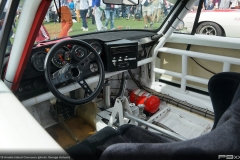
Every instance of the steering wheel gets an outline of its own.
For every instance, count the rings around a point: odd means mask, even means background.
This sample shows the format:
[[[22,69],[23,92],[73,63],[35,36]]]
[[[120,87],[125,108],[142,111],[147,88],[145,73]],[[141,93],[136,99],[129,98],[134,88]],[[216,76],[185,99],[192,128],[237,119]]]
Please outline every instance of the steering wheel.
[[[44,72],[46,83],[49,89],[55,97],[64,102],[69,104],[76,105],[83,104],[89,102],[95,98],[98,95],[102,88],[104,80],[105,75],[103,62],[102,61],[99,55],[94,49],[92,46],[85,42],[84,41],[71,39],[72,40],[65,40],[58,43],[57,43],[52,47],[51,48],[46,56],[44,64]],[[79,60],[72,60],[57,71],[53,73],[51,73],[51,62],[56,52],[63,47],[69,45],[73,46],[75,45],[80,46],[85,48],[89,51],[88,54],[83,57]],[[76,82],[84,89],[86,97],[82,99],[77,99],[69,98],[60,93],[56,87],[56,85],[61,84],[68,81],[74,81]],[[93,73],[89,74],[88,70],[90,70],[90,66],[93,62],[97,65],[98,69],[94,74],[99,75],[99,80],[97,86],[93,92],[92,89],[91,89],[85,79],[93,75],[93,74]],[[73,54],[74,50],[69,54]]]

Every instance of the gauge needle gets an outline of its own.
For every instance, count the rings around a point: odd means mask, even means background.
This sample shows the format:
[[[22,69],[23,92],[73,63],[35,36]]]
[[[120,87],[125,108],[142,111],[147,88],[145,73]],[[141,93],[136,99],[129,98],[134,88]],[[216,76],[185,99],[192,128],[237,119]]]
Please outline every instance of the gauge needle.
[[[61,55],[59,56],[63,63],[63,61],[64,61]]]

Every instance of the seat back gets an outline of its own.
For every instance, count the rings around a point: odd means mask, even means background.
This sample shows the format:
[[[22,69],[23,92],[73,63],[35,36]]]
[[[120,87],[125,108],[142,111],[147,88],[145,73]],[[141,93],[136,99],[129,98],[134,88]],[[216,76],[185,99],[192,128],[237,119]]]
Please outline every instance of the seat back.
[[[211,99],[214,111],[214,124],[212,129],[215,129],[217,124],[218,124],[219,119],[221,118],[223,114],[228,108],[232,103],[236,102],[237,98],[238,100],[240,96],[240,91],[239,87],[240,81],[240,75],[239,73],[229,72],[223,72],[218,74],[217,74],[210,78],[208,85],[209,94]]]

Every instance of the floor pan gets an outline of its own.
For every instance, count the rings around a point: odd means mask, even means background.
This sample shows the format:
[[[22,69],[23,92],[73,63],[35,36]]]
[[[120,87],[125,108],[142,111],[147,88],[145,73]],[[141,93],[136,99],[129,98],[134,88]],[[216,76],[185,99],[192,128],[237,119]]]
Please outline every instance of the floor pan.
[[[75,117],[65,120],[65,122],[74,135],[76,136],[79,142],[80,142],[85,139],[91,135],[95,133],[95,129],[87,123],[84,122],[81,118],[77,117]],[[74,138],[72,138],[70,134],[59,124],[56,124],[52,126],[46,129],[46,130],[55,140],[59,145],[65,149],[66,149],[77,144],[77,143]]]
[[[169,104],[167,105],[162,105],[161,110],[160,110],[149,119],[148,122],[152,123],[158,126],[166,129],[176,133],[186,138],[186,139],[190,139],[198,137],[211,131],[212,125],[213,125],[213,121],[209,119],[202,117],[198,115],[185,110],[179,108]]]

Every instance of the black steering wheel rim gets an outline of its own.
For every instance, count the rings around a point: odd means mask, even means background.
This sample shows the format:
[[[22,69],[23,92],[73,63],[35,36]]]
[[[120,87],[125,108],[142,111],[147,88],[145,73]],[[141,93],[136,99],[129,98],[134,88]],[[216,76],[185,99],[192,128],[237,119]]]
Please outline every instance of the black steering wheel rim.
[[[78,105],[87,103],[94,99],[99,93],[101,91],[103,84],[105,75],[104,66],[102,61],[99,55],[91,45],[83,41],[79,40],[71,39],[67,39],[69,40],[64,40],[58,43],[57,43],[53,46],[51,48],[46,56],[44,64],[44,74],[47,86],[54,96],[63,102],[73,105]],[[99,79],[98,84],[94,91],[88,96],[82,99],[75,99],[69,98],[65,96],[61,93],[59,91],[52,82],[52,77],[50,69],[52,57],[53,57],[54,53],[60,49],[61,47],[69,45],[70,44],[74,44],[86,47],[89,50],[94,54],[99,70]]]

